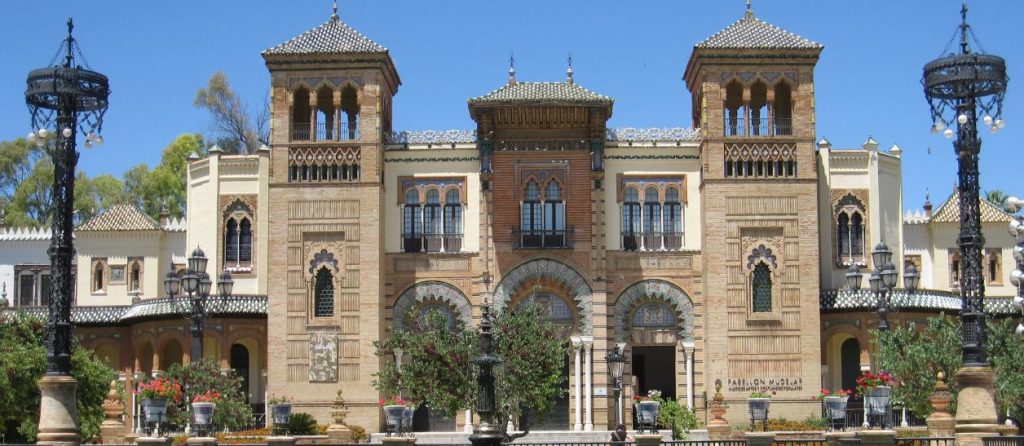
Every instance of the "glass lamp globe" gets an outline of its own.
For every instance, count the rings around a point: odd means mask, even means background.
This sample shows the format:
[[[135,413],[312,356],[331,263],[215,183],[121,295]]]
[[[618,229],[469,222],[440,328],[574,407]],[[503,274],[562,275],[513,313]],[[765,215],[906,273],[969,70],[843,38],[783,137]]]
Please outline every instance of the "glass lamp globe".
[[[957,122],[960,124],[966,124],[968,118],[967,117],[965,114],[960,114],[957,118]]]
[[[72,133],[72,129],[70,128],[64,128],[62,131],[62,135],[66,138],[71,137]]]
[[[1024,275],[1019,269],[1014,269],[1016,270],[1011,271],[1009,279],[1011,284],[1016,287],[1020,286],[1022,275]]]
[[[1021,227],[1022,223],[1017,219],[1011,219],[1010,223],[1009,224],[1009,232],[1011,236],[1017,236],[1018,234],[1019,228]]]
[[[1022,323],[1017,326],[1015,333],[1019,339],[1024,339],[1024,323]]]
[[[1013,298],[1013,300],[1012,304],[1014,309],[1019,312],[1024,310],[1024,297],[1023,297],[1019,295]]]
[[[35,132],[32,132],[27,135],[27,140],[31,143],[35,143],[37,139],[37,134],[36,136]]]
[[[1000,118],[995,121],[995,125],[999,128],[1002,129],[1005,125],[1005,121],[1001,118]]]
[[[993,122],[993,118],[989,115],[986,114],[983,118],[983,121],[985,125],[987,125],[991,126]]]
[[[1012,251],[1013,258],[1018,262],[1024,262],[1024,246],[1015,246]]]
[[[944,137],[948,139],[951,139],[953,136],[954,132],[950,129],[947,128],[943,133]]]
[[[38,133],[39,137],[44,138],[48,137],[49,135],[49,131],[45,128],[40,128],[38,131]]]
[[[936,121],[933,127],[939,131],[941,131],[945,129],[945,123],[941,120],[936,120]]]

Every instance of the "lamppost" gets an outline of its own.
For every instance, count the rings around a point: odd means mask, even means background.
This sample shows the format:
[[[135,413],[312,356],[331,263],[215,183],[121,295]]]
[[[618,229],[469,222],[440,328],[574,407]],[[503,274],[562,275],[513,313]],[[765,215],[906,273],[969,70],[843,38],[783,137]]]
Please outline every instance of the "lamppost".
[[[57,53],[64,52],[62,60],[56,56],[49,67],[31,71],[28,76],[25,98],[30,111],[32,128],[37,130],[29,134],[28,140],[44,148],[51,158],[54,168],[54,179],[51,194],[53,206],[51,241],[48,251],[51,265],[51,292],[46,331],[46,375],[39,382],[42,399],[38,439],[40,443],[79,442],[74,392],[77,384],[71,376],[71,332],[70,313],[73,246],[72,231],[74,184],[77,163],[76,136],[79,131],[86,134],[86,146],[103,142],[100,133],[110,94],[108,77],[89,69],[73,36],[73,21],[69,18],[67,23],[68,33]],[[76,56],[82,59],[79,65]]]
[[[1024,216],[1016,216],[1010,223],[1009,230],[1010,234],[1016,238],[1016,245],[1013,249],[1013,256],[1017,263],[1017,269],[1012,272],[1010,278],[1013,285],[1017,287],[1017,293],[1013,300],[1013,308],[1022,314],[1022,320],[1016,328],[1015,332],[1019,339],[1024,340]],[[1009,197],[1007,201],[1010,206],[1016,211],[1020,211],[1024,206],[1024,200],[1014,197]]]
[[[206,271],[208,260],[202,250],[197,247],[188,259],[188,267],[185,274],[179,279],[176,273],[172,271],[167,274],[164,283],[165,291],[178,307],[182,314],[192,322],[191,330],[192,340],[190,355],[190,361],[200,361],[203,357],[203,340],[204,320],[209,317],[209,310],[208,303],[212,286],[212,281]],[[219,295],[223,298],[230,297],[233,289],[233,282],[230,272],[224,270],[219,277],[217,285]],[[175,299],[180,290],[188,296],[181,299]]]
[[[503,436],[494,425],[495,405],[496,403],[493,368],[502,362],[500,358],[493,355],[493,340],[491,314],[491,304],[485,299],[481,307],[482,315],[480,325],[479,349],[480,353],[473,361],[477,366],[477,393],[476,410],[480,418],[480,422],[474,429],[469,439],[473,446],[499,446],[503,440]]]
[[[981,146],[977,125],[979,112],[983,113],[982,121],[996,134],[1003,126],[1002,107],[1008,81],[1004,59],[997,56],[974,52],[970,46],[968,36],[973,34],[967,22],[967,7],[965,3],[960,11],[962,20],[959,26],[959,54],[950,54],[936,59],[924,65],[922,82],[933,122],[932,132],[942,132],[947,139],[957,138],[953,144],[958,163],[959,225],[958,244],[961,262],[960,286],[961,302],[960,312],[962,368],[956,373],[959,387],[956,431],[966,440],[976,440],[981,431],[993,431],[997,421],[993,392],[994,373],[987,365],[984,301],[984,284],[981,265],[984,242],[980,219],[979,158]],[[957,127],[956,132],[951,128],[955,120]]]
[[[872,250],[872,261],[874,265],[874,269],[869,277],[870,288],[876,297],[877,310],[879,317],[879,330],[885,331],[889,330],[888,316],[891,307],[892,293],[898,281],[898,272],[895,266],[891,261],[892,253],[883,240]],[[907,268],[904,278],[904,287],[910,293],[915,292],[919,284],[920,276],[915,266],[911,265]],[[849,272],[845,275],[850,289],[855,292],[859,290],[863,276],[860,272],[858,266],[855,264],[850,266]]]
[[[615,411],[616,427],[621,424],[623,416],[622,412],[621,393],[623,385],[623,379],[624,367],[626,360],[621,347],[616,343],[607,355],[606,359],[612,379],[615,402]]]

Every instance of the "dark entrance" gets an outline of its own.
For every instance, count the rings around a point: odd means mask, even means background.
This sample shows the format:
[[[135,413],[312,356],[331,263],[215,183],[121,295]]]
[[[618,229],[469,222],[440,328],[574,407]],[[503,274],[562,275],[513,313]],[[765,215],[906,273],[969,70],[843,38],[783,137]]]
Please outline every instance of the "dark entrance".
[[[636,388],[633,392],[637,395],[645,395],[652,389],[662,391],[662,397],[675,399],[676,393],[674,350],[674,346],[651,346],[647,347],[636,346],[632,348],[632,373],[636,378]]]
[[[249,353],[247,348],[240,344],[232,344],[230,351],[230,366],[241,379],[241,389],[247,402],[251,401],[249,392],[250,388],[249,383],[249,376],[250,372],[249,365]]]
[[[860,349],[858,340],[855,338],[850,338],[843,342],[840,349],[841,365],[841,383],[842,389],[853,390],[856,388],[856,379],[860,373]]]

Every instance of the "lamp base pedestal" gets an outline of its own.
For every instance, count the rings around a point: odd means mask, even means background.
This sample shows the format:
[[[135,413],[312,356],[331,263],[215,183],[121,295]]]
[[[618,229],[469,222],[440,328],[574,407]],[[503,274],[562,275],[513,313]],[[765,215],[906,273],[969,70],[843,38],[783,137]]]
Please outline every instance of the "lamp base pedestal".
[[[982,437],[999,434],[998,418],[994,396],[994,385],[995,375],[993,370],[988,367],[963,367],[955,373],[959,388],[957,399],[957,408],[955,418],[955,428],[957,444],[961,446],[982,446]]]
[[[37,382],[41,393],[39,425],[36,443],[42,445],[61,446],[80,445],[80,438],[77,423],[76,395],[77,381],[69,376],[45,376]]]

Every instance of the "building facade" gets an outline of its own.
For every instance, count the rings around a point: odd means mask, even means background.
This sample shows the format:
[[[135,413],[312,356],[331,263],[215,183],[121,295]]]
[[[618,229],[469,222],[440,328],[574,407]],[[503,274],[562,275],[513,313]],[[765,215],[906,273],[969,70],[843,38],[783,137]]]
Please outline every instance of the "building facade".
[[[803,420],[820,409],[810,398],[821,388],[846,388],[857,372],[872,368],[868,329],[878,325],[873,295],[845,290],[845,273],[852,264],[870,268],[871,247],[884,239],[900,258],[922,271],[921,291],[902,294],[904,311],[892,317],[898,323],[956,310],[955,196],[933,213],[903,215],[900,147],[883,151],[872,137],[857,149],[835,149],[815,133],[814,71],[824,46],[764,22],[750,13],[694,47],[683,77],[693,103],[691,129],[609,129],[615,100],[575,83],[571,66],[564,79],[551,82],[521,82],[512,69],[506,83],[467,101],[476,128],[468,131],[395,132],[393,100],[402,82],[387,49],[351,28],[336,15],[321,25],[262,53],[271,77],[272,144],[253,155],[227,155],[214,148],[207,157],[189,161],[187,222],[154,222],[130,207],[117,207],[78,228],[77,333],[100,348],[115,367],[134,373],[155,373],[171,361],[188,361],[188,330],[159,285],[165,271],[178,272],[193,246],[206,250],[212,271],[232,271],[236,297],[221,297],[205,342],[207,355],[234,369],[244,367],[251,402],[258,405],[271,393],[295,397],[296,409],[326,421],[336,388],[344,388],[351,423],[377,430],[382,418],[372,382],[382,363],[372,344],[397,329],[414,329],[427,311],[439,310],[467,330],[475,327],[483,301],[491,302],[498,314],[525,303],[541,304],[548,320],[560,326],[566,349],[566,394],[540,422],[540,429],[606,430],[616,417],[605,356],[615,344],[627,353],[625,400],[655,388],[702,413],[717,381],[736,408],[753,389],[776,390],[771,416]],[[44,305],[47,232],[5,229],[0,236],[0,280],[18,293],[8,298],[14,308]],[[1010,215],[985,203],[989,296],[1009,298],[1013,239],[1003,235]],[[423,415],[432,430],[459,430],[472,419],[469,413],[450,418]],[[1009,314],[1008,299],[991,299],[992,312]],[[740,423],[747,413],[732,409],[729,421]]]

